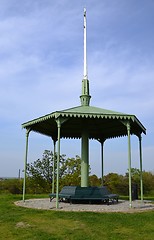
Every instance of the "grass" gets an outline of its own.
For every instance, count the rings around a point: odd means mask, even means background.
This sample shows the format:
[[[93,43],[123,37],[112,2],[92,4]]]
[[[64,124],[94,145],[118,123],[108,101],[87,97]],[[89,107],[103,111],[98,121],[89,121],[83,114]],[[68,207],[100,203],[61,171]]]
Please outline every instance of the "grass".
[[[59,240],[63,239],[70,240],[75,239],[75,240],[110,239],[132,239],[130,240],[136,239],[137,240],[141,238],[148,240],[154,239],[154,211],[148,211],[148,212],[125,214],[127,213],[103,213],[81,212],[62,212],[46,210],[40,210],[18,207],[14,205],[14,201],[21,199],[21,196],[13,195],[0,195],[0,239],[15,240],[20,240],[24,239],[33,240],[50,240],[54,239]],[[44,194],[40,197],[46,197]]]
[[[145,196],[144,194],[144,200],[154,201],[154,196],[145,195],[147,196]],[[121,194],[120,199],[125,200],[129,200],[129,196],[122,196]],[[139,195],[138,199],[140,200],[141,198]]]

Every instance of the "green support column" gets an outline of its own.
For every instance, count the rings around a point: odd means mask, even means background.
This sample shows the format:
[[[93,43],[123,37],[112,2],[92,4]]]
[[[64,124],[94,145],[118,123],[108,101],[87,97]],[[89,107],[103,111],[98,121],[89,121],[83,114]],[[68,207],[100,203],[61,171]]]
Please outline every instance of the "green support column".
[[[89,176],[89,141],[88,134],[86,131],[82,133],[81,146],[81,187],[88,187],[89,179],[88,180]]]
[[[128,162],[129,176],[129,205],[131,209],[132,206],[132,193],[131,178],[131,148],[130,133],[130,123],[127,123],[127,127],[128,141]]]
[[[56,192],[56,207],[58,210],[59,206],[59,171],[60,157],[60,134],[61,124],[60,119],[57,120],[58,134],[58,143],[57,158],[57,177]]]
[[[140,134],[139,139],[139,144],[140,158],[140,184],[141,198],[141,202],[143,202],[143,185],[142,170],[142,138]]]
[[[101,164],[102,170],[101,168],[102,172],[102,174],[101,172],[102,176],[102,185],[103,187],[104,173],[104,141],[101,141],[101,154],[102,166]]]
[[[57,141],[53,140],[54,146],[53,159],[53,168],[52,181],[52,193],[54,193],[55,177],[55,159],[56,155],[55,157],[56,153],[56,142]]]
[[[27,129],[26,132],[26,147],[25,154],[24,169],[24,174],[23,189],[23,201],[25,201],[25,196],[26,182],[26,175],[27,163],[28,149],[28,139],[30,131],[30,129]]]

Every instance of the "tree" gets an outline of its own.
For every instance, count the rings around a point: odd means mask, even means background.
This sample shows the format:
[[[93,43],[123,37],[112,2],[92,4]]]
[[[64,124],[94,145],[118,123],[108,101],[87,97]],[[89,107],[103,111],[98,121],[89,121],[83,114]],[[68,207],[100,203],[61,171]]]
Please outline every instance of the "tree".
[[[35,193],[39,193],[43,191],[47,192],[51,191],[51,189],[53,178],[53,163],[55,166],[55,172],[54,176],[56,176],[57,172],[57,152],[55,155],[55,162],[54,159],[53,151],[45,150],[43,154],[42,159],[39,159],[33,162],[34,163],[27,164],[27,169],[28,181],[30,188],[31,189],[35,189]],[[66,155],[62,154],[64,155],[60,155],[60,167],[59,174],[60,184],[60,188],[64,185],[79,185],[80,183],[80,172],[81,160],[79,156],[77,156],[74,158],[67,158],[66,160]]]
[[[55,164],[55,170],[54,174],[55,178],[55,182],[56,184],[57,166],[57,152],[55,155],[55,162],[54,159],[53,151],[45,150],[43,154],[42,159],[35,160],[33,163],[27,164],[27,193],[41,193],[45,192],[49,193],[51,191],[53,178],[53,164]],[[66,158],[66,155],[62,154],[60,157],[59,186],[60,190],[63,186],[70,185],[79,186],[81,181],[81,159],[78,155],[74,158]],[[116,173],[110,173],[104,176],[104,183],[112,193],[117,193],[120,195],[128,195],[128,190],[129,186],[128,182],[129,176],[128,171],[124,176]],[[144,194],[153,194],[154,188],[154,174],[147,172],[143,171],[142,176],[143,176],[143,180]],[[132,180],[132,184],[137,184],[140,190],[140,170],[135,168],[131,169]],[[99,178],[95,175],[91,175],[93,176],[89,176],[89,186],[101,186],[101,178]],[[11,191],[17,191],[15,183]]]
[[[72,185],[76,186],[80,185],[81,178],[80,174],[81,176],[81,159],[77,154],[75,158],[67,158],[64,165],[63,164],[63,169],[64,173],[62,178],[60,182],[61,187],[65,186],[66,185]]]
[[[143,171],[142,173],[143,183],[143,190],[144,194],[148,194],[153,192],[151,191],[154,191],[154,174],[150,172]],[[131,174],[132,180],[132,184],[137,184],[139,192],[140,192],[140,170],[136,168],[131,168]],[[125,176],[128,178],[128,171]]]
[[[122,175],[120,175],[116,173],[110,173],[105,176],[104,177],[104,185],[108,187],[109,190],[113,193],[117,193],[123,195],[127,195],[128,193],[128,179]]]
[[[131,174],[132,182],[138,184],[139,184],[140,180],[140,170],[137,168],[131,168]],[[129,178],[129,174],[128,172],[124,175],[128,178]]]
[[[101,186],[102,185],[102,181],[100,177],[99,179],[94,173],[93,175],[89,176],[89,185],[92,186]]]
[[[154,174],[151,172],[147,172],[143,171],[143,182],[144,194],[149,194],[154,195]]]

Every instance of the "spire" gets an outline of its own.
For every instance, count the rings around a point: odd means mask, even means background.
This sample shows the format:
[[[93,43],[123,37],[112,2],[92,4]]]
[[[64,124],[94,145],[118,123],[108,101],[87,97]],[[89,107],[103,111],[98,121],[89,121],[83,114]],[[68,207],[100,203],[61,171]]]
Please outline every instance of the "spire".
[[[86,10],[84,7],[84,71],[82,83],[82,95],[80,97],[82,107],[83,106],[89,106],[91,96],[89,94],[89,83],[87,71],[87,42],[86,40],[87,36],[87,32],[86,15]]]
[[[87,47],[86,44],[87,34],[86,30],[87,32],[86,25],[86,10],[84,7],[84,79],[87,79],[88,78],[87,69]]]

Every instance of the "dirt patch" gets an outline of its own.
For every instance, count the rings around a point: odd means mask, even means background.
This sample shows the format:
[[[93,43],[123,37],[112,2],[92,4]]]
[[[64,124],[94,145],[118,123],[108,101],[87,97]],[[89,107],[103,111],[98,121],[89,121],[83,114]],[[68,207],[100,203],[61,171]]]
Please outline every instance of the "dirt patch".
[[[16,224],[16,228],[27,228],[31,227],[30,224],[23,222],[19,222]]]

